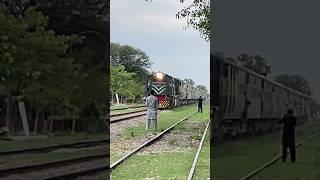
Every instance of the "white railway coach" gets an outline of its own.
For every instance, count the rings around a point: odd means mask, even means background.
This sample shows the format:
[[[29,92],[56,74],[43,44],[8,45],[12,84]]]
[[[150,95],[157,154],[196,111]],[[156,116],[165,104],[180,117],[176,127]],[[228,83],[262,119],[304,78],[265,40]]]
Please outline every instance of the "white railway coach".
[[[273,130],[279,127],[277,121],[287,112],[288,108],[293,110],[298,119],[298,123],[301,123],[308,118],[310,96],[296,91],[263,76],[248,69],[227,61],[223,62],[220,74],[222,76],[220,84],[221,84],[219,95],[221,100],[220,102],[221,106],[220,108],[221,118],[223,118],[224,131],[227,135],[230,133],[234,135],[236,134],[249,133]]]

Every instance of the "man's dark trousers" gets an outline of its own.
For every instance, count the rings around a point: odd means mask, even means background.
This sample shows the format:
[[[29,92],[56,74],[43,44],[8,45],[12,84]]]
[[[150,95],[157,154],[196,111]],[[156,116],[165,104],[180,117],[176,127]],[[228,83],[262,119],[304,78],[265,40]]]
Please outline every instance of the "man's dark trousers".
[[[287,151],[289,148],[290,152],[291,160],[293,162],[295,162],[296,158],[296,150],[294,141],[294,137],[290,137],[288,141],[288,138],[287,137],[283,139],[282,148],[282,158],[283,162],[285,162],[287,157]]]

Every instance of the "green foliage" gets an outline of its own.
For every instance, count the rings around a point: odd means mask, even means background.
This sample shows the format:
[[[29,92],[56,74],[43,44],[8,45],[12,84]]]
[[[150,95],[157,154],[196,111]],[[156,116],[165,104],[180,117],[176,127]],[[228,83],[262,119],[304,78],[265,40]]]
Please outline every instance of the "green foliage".
[[[207,92],[207,90],[206,86],[202,85],[196,85],[196,87],[206,92]]]
[[[281,74],[283,75],[278,75],[274,77],[274,79],[275,81],[280,83],[286,86],[302,93],[309,94],[311,94],[311,91],[309,83],[305,78],[299,75],[293,75]]]
[[[266,76],[268,74],[271,72],[271,68],[269,64],[268,65],[268,60],[263,57],[260,55],[250,55],[243,53],[242,53],[237,56],[237,60],[245,67],[253,71]]]
[[[135,97],[142,94],[144,89],[142,85],[135,81],[134,77],[135,73],[130,73],[126,71],[125,72],[125,67],[123,65],[119,65],[115,66],[111,64],[110,65],[110,88],[112,92],[116,92],[122,95],[124,95],[128,97]]]
[[[188,78],[190,79],[187,78],[183,80],[185,81],[185,82],[193,86],[194,84],[195,86],[195,83],[192,79]]]
[[[1,11],[0,34],[0,50],[1,54],[0,71],[0,95],[5,95],[10,94],[16,97],[23,97],[27,104],[28,113],[32,113],[34,110],[56,115],[57,114],[79,114],[86,116],[94,114],[98,119],[98,115],[107,108],[107,84],[102,82],[106,82],[106,62],[109,45],[107,38],[107,28],[106,24],[108,19],[106,18],[108,2],[103,0],[72,0],[68,1],[60,0],[21,0],[9,1],[5,0],[0,2]]]
[[[189,5],[177,13],[176,17],[179,18],[186,18],[187,20],[188,25],[192,27],[200,32],[202,37],[207,41],[211,40],[210,39],[210,0],[193,0],[193,2]],[[180,0],[181,3],[185,3],[187,1],[185,0]]]
[[[124,66],[126,71],[130,72],[131,73],[135,73],[134,77],[139,81],[144,82],[147,75],[148,75],[148,71],[146,69],[150,67],[152,63],[151,62],[149,58],[146,54],[146,53],[141,50],[137,48],[132,47],[128,45],[121,45],[117,43],[111,43],[110,46],[110,63],[115,66],[120,64]]]
[[[75,36],[58,36],[52,31],[46,30],[47,20],[41,13],[31,8],[25,11],[25,15],[23,18],[18,19],[2,10],[0,14],[0,51],[2,55],[0,65],[0,75],[2,87],[2,94],[7,95],[20,96],[38,105],[45,107],[49,105],[60,106],[64,110],[69,112],[76,109],[70,102],[70,95],[77,87],[72,83],[78,75],[77,71],[78,67],[74,62],[74,59],[67,55],[67,48],[73,43],[80,40]]]
[[[210,0],[193,0],[192,3],[191,3],[181,10],[176,14],[176,18],[180,19],[184,19],[186,18],[188,26],[190,26],[200,32],[201,37],[208,41],[210,40]],[[185,3],[186,5],[187,1],[185,0],[179,0],[180,2],[181,3]],[[150,0],[144,0],[147,1],[152,1]]]

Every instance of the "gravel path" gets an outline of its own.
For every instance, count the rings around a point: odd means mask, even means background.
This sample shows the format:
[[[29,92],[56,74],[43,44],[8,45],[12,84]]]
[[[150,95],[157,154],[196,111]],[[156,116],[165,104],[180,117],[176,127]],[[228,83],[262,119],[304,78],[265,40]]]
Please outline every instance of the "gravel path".
[[[139,139],[130,139],[123,137],[123,134],[126,129],[130,127],[145,126],[145,116],[141,116],[143,117],[138,117],[128,121],[124,121],[117,123],[111,125],[110,130],[111,131],[110,138],[110,142],[111,164],[115,161],[114,157],[121,157],[123,156],[143,143],[149,139],[157,135],[151,133],[146,136],[142,137],[139,137]]]
[[[142,117],[137,117],[130,120],[124,121],[119,122],[111,124],[110,127],[110,144],[115,143],[117,140],[122,138],[122,133],[129,127],[134,127],[144,125],[145,121],[145,116],[140,116]]]

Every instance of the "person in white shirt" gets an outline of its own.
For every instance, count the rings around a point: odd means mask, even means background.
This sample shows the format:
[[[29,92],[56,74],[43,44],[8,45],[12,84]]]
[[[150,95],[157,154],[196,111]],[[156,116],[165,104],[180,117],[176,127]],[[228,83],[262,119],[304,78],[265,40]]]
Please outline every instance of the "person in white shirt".
[[[147,108],[146,123],[146,130],[148,131],[150,127],[151,120],[153,120],[153,122],[155,130],[157,130],[157,124],[158,106],[158,100],[156,96],[154,96],[155,91],[153,90],[151,90],[151,95],[146,98],[146,100],[145,104]]]

